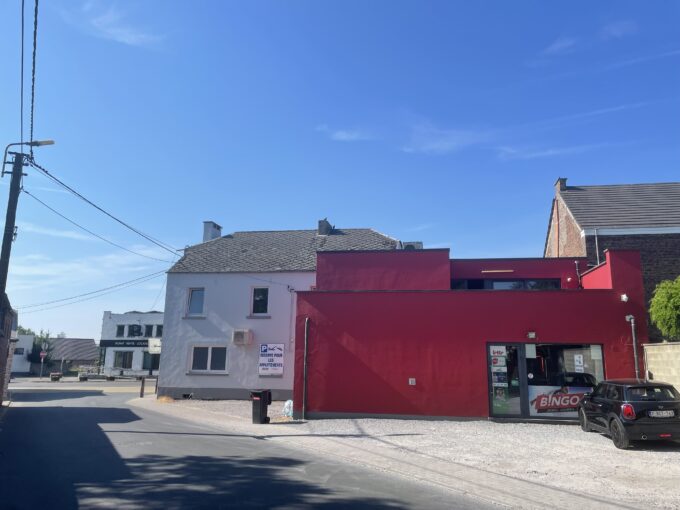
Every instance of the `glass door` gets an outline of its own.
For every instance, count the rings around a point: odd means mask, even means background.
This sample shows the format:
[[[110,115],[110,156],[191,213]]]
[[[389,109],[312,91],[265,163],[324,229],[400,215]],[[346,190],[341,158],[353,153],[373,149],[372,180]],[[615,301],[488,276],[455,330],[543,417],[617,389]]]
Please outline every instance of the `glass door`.
[[[520,344],[488,344],[488,354],[490,405],[491,415],[499,417],[522,417],[522,391],[523,379],[522,374],[526,373],[525,365]]]

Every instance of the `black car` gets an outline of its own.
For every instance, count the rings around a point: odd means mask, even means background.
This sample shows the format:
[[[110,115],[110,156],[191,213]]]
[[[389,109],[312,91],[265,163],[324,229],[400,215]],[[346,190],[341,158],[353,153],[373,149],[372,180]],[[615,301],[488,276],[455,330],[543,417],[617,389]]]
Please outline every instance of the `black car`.
[[[603,381],[596,386],[592,393],[586,394],[580,403],[578,412],[581,428],[585,431],[595,430],[610,435],[616,448],[626,449],[632,440],[665,440],[680,439],[680,394],[672,385],[660,382],[635,379]]]

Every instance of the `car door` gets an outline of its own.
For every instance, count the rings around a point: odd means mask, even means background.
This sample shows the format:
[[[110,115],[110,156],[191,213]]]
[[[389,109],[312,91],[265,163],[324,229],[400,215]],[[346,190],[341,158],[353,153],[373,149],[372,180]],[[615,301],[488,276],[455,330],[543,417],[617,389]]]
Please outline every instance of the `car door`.
[[[610,385],[608,384],[600,383],[595,389],[592,395],[591,402],[591,407],[589,421],[596,426],[604,428],[606,425],[604,410],[607,406],[607,402],[606,395],[609,390]]]

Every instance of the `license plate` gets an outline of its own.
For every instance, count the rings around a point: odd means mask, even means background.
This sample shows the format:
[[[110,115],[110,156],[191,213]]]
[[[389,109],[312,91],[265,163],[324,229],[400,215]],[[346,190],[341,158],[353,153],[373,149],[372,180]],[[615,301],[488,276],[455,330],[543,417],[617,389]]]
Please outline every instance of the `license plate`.
[[[648,413],[650,417],[659,418],[663,418],[674,417],[674,414],[675,415],[673,410],[652,410],[648,412]]]

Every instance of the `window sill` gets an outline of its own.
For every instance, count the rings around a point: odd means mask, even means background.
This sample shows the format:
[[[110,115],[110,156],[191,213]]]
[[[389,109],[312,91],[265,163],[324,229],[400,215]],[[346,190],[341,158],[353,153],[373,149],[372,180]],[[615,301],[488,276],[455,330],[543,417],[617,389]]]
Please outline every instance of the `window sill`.
[[[185,375],[191,375],[212,376],[223,376],[228,375],[230,374],[226,371],[190,371],[192,370],[185,372]]]
[[[252,314],[245,317],[248,319],[271,319],[271,315],[265,314]]]
[[[182,317],[186,320],[201,319],[206,319],[206,315],[186,315]]]

